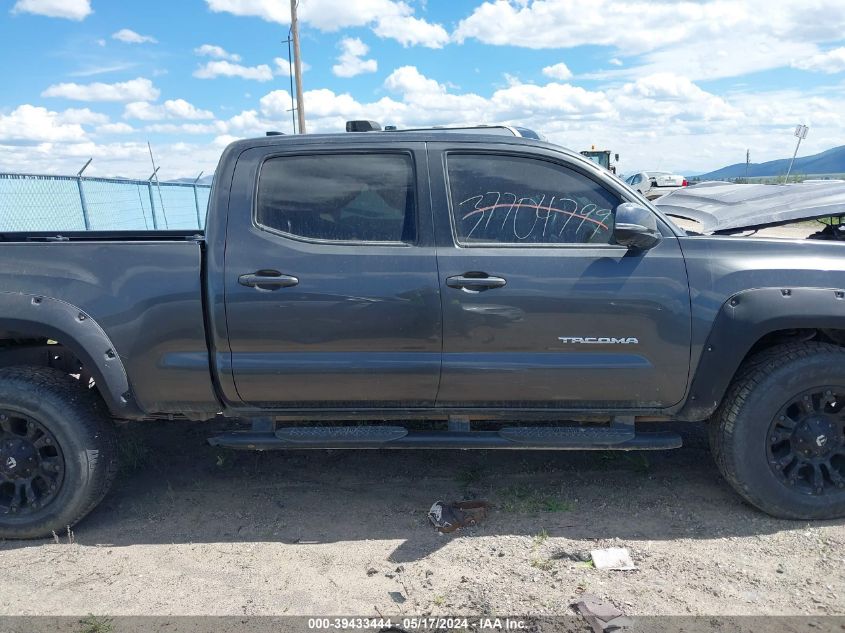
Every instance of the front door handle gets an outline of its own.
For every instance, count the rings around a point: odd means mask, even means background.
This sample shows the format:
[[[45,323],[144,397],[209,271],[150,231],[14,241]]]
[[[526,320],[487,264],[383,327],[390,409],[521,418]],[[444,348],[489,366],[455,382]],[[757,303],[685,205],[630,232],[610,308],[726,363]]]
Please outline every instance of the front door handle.
[[[297,277],[286,275],[274,270],[262,270],[254,273],[239,275],[238,280],[239,284],[261,290],[277,290],[281,288],[296,286],[299,282]]]
[[[507,284],[506,279],[500,277],[490,276],[486,273],[478,272],[469,272],[462,275],[452,276],[446,279],[447,286],[471,292],[480,292],[485,290],[504,287]]]

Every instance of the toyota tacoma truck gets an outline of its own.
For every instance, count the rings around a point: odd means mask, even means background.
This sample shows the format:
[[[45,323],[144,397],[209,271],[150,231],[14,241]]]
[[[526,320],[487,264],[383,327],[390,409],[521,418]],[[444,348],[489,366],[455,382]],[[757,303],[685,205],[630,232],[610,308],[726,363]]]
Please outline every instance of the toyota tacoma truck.
[[[845,249],[835,241],[786,240],[686,233],[621,180],[577,153],[531,138],[433,131],[266,137],[235,142],[224,150],[213,182],[205,232],[4,233],[0,241],[0,538],[36,538],[76,523],[105,497],[117,469],[116,421],[231,419],[231,429],[209,441],[234,449],[369,448],[644,450],[678,448],[680,436],[648,426],[663,420],[707,423],[716,464],[727,481],[751,504],[774,516],[807,519],[842,517],[845,510]]]

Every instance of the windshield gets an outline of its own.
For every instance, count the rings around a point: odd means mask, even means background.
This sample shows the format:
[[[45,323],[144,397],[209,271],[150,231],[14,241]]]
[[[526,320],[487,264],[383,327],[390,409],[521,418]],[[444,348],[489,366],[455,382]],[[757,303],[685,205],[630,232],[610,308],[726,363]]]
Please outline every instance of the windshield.
[[[609,155],[604,152],[582,152],[583,155],[593,162],[606,169],[609,169]]]

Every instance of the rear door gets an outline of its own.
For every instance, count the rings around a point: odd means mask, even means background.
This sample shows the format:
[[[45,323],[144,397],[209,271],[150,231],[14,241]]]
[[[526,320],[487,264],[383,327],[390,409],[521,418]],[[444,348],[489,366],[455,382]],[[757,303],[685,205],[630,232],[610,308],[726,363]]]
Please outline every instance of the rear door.
[[[259,147],[240,155],[234,181],[248,186],[233,188],[230,209],[252,208],[252,218],[229,217],[225,261],[225,299],[232,372],[239,397],[246,403],[263,407],[309,407],[416,406],[434,403],[439,376],[441,343],[441,311],[427,187],[427,168],[422,144],[393,145],[324,150],[311,143],[278,151]]]
[[[428,145],[443,309],[444,349],[439,405],[579,408],[655,408],[673,405],[683,398],[689,369],[690,311],[686,270],[677,239],[666,229],[663,241],[651,251],[636,253],[612,243],[615,207],[622,201],[621,192],[593,169],[560,153],[534,148],[528,155],[512,145],[451,146],[445,143]]]

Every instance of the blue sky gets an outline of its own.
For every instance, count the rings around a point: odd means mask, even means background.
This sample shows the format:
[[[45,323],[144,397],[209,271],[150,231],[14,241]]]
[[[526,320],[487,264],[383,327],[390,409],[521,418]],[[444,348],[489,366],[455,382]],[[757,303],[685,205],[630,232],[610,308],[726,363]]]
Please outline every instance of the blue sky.
[[[621,170],[672,169],[699,172],[742,160],[748,147],[755,163],[789,155],[793,147],[792,129],[800,122],[812,126],[801,155],[845,144],[845,7],[843,0],[706,0],[698,2],[644,2],[640,0],[478,0],[455,2],[380,0],[300,0],[305,103],[309,132],[342,131],[345,119],[368,118],[402,126],[472,123],[511,123],[535,128],[552,140],[577,150],[596,145],[622,154]],[[273,130],[290,131],[290,88],[287,64],[288,0],[183,0],[132,2],[101,0],[0,0],[0,44],[5,78],[0,104],[0,170],[60,173],[75,172],[90,156],[94,158],[89,174],[147,176],[149,171],[146,141],[153,143],[165,179],[212,171],[221,148],[232,140]]]

